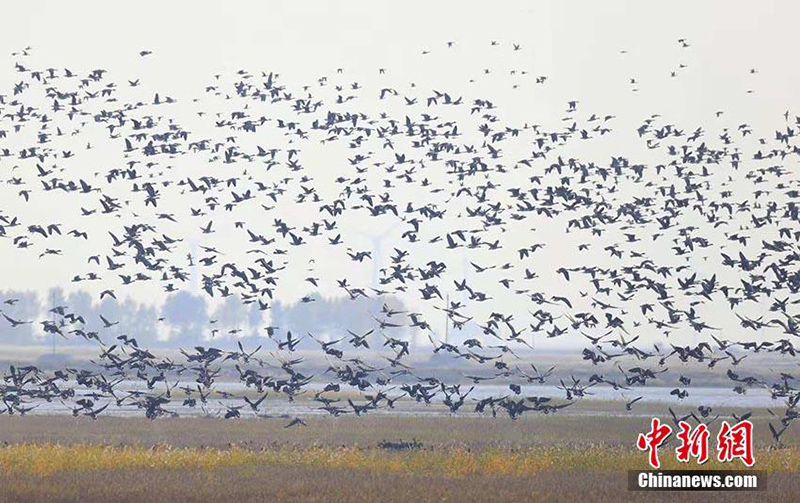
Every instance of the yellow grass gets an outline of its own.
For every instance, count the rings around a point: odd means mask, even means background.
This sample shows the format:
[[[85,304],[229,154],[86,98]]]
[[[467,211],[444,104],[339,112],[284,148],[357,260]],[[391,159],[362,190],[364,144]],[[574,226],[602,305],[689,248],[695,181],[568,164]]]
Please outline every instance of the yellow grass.
[[[114,469],[174,469],[211,470],[221,468],[269,467],[338,468],[400,473],[437,475],[449,477],[464,477],[474,474],[524,476],[541,472],[567,470],[606,472],[619,472],[631,469],[646,469],[646,454],[630,449],[602,447],[537,447],[513,451],[496,449],[478,452],[460,448],[390,452],[372,448],[344,447],[310,447],[255,450],[233,447],[229,449],[122,446],[37,444],[19,444],[0,447],[0,475],[21,474],[44,476],[66,471],[84,471]],[[772,472],[800,472],[800,452],[795,448],[778,450],[759,450],[756,454],[756,469]],[[666,449],[661,452],[662,469],[697,468],[694,464],[679,464],[675,459],[673,450]],[[706,469],[745,468],[740,462],[720,464],[712,460],[701,467]]]

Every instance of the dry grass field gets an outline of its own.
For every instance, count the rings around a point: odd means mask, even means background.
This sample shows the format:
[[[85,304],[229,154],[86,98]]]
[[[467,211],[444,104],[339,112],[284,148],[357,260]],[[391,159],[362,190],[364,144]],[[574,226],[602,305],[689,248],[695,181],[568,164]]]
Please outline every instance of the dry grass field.
[[[668,501],[753,501],[754,493],[628,493],[626,470],[646,468],[646,456],[632,448],[636,432],[646,429],[647,418],[637,417],[590,418],[572,415],[530,417],[513,422],[504,418],[413,418],[409,417],[309,418],[309,427],[284,428],[286,419],[224,421],[217,419],[170,419],[155,421],[106,417],[95,421],[68,417],[0,417],[0,502],[101,501],[245,501],[399,501]],[[769,433],[762,419],[756,419],[756,469],[768,471],[768,490],[757,494],[760,501],[794,501],[800,485],[796,480],[800,468],[800,440],[790,429],[783,449],[769,448]],[[664,468],[678,468],[671,445],[661,452]],[[397,442],[416,440],[410,449],[396,449]],[[716,462],[708,462],[703,468],[721,468]]]

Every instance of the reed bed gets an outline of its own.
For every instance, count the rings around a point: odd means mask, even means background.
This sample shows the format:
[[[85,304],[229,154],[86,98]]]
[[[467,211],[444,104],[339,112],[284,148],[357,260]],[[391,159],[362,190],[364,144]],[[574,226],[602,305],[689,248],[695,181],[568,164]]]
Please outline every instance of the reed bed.
[[[377,448],[313,446],[303,448],[249,449],[236,447],[226,448],[194,448],[86,445],[37,444],[19,444],[0,447],[0,476],[21,473],[44,476],[66,471],[84,471],[114,469],[176,470],[213,470],[221,468],[270,467],[327,468],[432,475],[450,477],[467,477],[475,474],[523,477],[545,471],[578,471],[613,472],[647,468],[645,454],[631,449],[603,446],[561,447],[537,447],[520,450],[493,449],[478,451],[462,448],[436,449],[418,449],[400,452],[390,452]],[[796,448],[757,450],[757,469],[772,472],[795,473],[800,471],[800,454]],[[696,466],[678,463],[671,449],[663,449],[660,456],[663,469],[687,468]],[[712,459],[701,467],[705,469],[743,469],[743,464],[736,462],[723,464]]]

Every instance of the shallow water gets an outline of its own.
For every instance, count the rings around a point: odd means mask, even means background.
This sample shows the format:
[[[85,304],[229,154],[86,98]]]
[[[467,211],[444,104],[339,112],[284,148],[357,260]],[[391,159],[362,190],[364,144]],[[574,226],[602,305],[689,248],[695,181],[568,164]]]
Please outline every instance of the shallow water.
[[[745,395],[737,394],[728,388],[690,387],[688,396],[680,401],[669,393],[674,388],[660,387],[638,387],[627,390],[616,390],[607,386],[596,386],[587,390],[583,407],[561,409],[558,414],[611,416],[620,415],[630,416],[644,415],[636,410],[646,403],[695,408],[700,405],[716,408],[727,407],[747,409],[770,407],[780,408],[786,404],[783,398],[772,398],[768,390],[761,388],[749,389]],[[183,392],[162,408],[184,417],[223,416],[229,407],[245,406],[240,409],[242,417],[256,417],[256,413],[240,398],[235,399],[218,397],[214,391],[205,404],[198,403],[196,407],[183,406]],[[258,414],[269,417],[308,415],[327,415],[326,411],[319,409],[323,405],[303,397],[291,402],[281,396],[271,393],[269,398],[262,403]],[[394,409],[381,408],[369,411],[369,415],[430,416],[451,416],[450,411],[440,403],[443,397],[440,392],[430,406],[406,399],[396,401]],[[475,385],[457,416],[474,416],[474,401],[489,397],[515,396],[506,385]],[[566,403],[565,392],[552,385],[524,385],[519,397],[536,396],[553,398],[553,403]],[[24,406],[38,406],[27,414],[44,415],[70,415],[72,410],[59,401],[29,400]],[[127,417],[144,415],[143,411],[134,404],[118,407],[112,403],[102,414],[108,416]],[[146,391],[146,386],[140,381],[124,381],[115,387],[118,396],[124,396],[126,391]],[[242,394],[249,389],[242,384],[234,382],[215,383],[214,390],[237,394]],[[631,412],[625,410],[624,403],[640,396],[644,397]],[[307,387],[310,392],[321,389],[323,385],[319,383],[310,383]],[[76,399],[92,391],[87,389],[76,388]],[[594,408],[591,402],[617,402],[620,406],[612,407],[599,403]],[[155,395],[164,391],[162,384],[149,392]],[[343,386],[341,392],[357,392],[355,388]],[[95,401],[98,408],[104,405],[108,400],[100,399]],[[347,400],[343,400],[335,405],[348,409]],[[472,385],[461,385],[462,393],[470,389]],[[390,391],[388,396],[397,396],[399,390]]]

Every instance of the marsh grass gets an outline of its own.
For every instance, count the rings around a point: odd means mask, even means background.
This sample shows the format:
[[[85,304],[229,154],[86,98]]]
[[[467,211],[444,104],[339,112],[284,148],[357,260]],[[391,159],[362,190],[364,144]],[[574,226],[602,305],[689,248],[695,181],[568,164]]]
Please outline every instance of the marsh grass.
[[[600,446],[568,447],[537,447],[512,451],[496,449],[478,451],[462,448],[438,449],[422,449],[400,452],[388,452],[378,448],[328,447],[285,448],[253,450],[237,447],[225,449],[122,446],[35,444],[20,444],[0,447],[0,474],[7,475],[21,473],[44,476],[60,472],[117,469],[136,469],[167,470],[171,469],[212,470],[223,468],[252,467],[267,468],[272,467],[331,468],[453,477],[467,477],[475,474],[525,477],[543,471],[579,471],[614,472],[647,468],[646,459],[640,452],[625,448]],[[794,447],[776,450],[761,450],[756,453],[759,471],[795,473],[800,471],[800,453]],[[670,449],[661,452],[663,469],[687,468],[691,465],[678,463]],[[739,463],[720,463],[713,459],[704,465],[703,469],[742,469]]]
[[[0,444],[7,443],[122,445],[226,448],[233,445],[254,449],[284,447],[333,446],[374,447],[382,442],[417,441],[427,448],[465,448],[473,450],[501,449],[510,450],[541,446],[564,446],[607,445],[613,447],[632,447],[638,432],[648,431],[650,418],[646,416],[622,416],[592,417],[569,415],[532,416],[516,421],[501,417],[424,417],[367,415],[359,418],[318,416],[306,418],[307,427],[285,428],[288,418],[224,420],[211,418],[168,418],[152,421],[142,418],[100,417],[96,422],[84,417],[52,416],[0,416]],[[756,447],[766,448],[772,443],[767,423],[769,419],[766,412],[754,418]],[[781,438],[787,446],[800,446],[800,429],[791,426]]]
[[[585,418],[566,417],[518,421],[436,418],[357,418],[309,420],[309,427],[284,429],[285,420],[233,421],[182,419],[150,422],[138,419],[102,418],[98,422],[76,418],[32,417],[0,419],[0,503],[65,501],[100,502],[284,501],[289,502],[426,501],[676,501],[674,493],[628,493],[626,475],[628,469],[647,469],[646,455],[632,448],[632,438],[647,422],[631,418],[610,418],[598,426]],[[768,471],[768,490],[758,494],[758,501],[792,501],[797,493],[800,468],[800,446],[789,435],[787,448],[775,449],[762,441],[757,444],[755,469]],[[680,493],[679,501],[753,501],[752,493]],[[660,450],[663,469],[696,468],[695,464],[679,465],[674,456],[674,444]],[[740,462],[721,465],[712,459],[702,469],[743,469]],[[385,449],[386,440],[399,443],[403,439],[412,449]]]
[[[209,448],[34,444],[22,444],[0,447],[0,502],[47,502],[51,501],[116,502],[162,501],[179,502],[212,501],[350,502],[361,501],[401,502],[560,501],[676,501],[752,501],[753,493],[628,493],[625,470],[643,467],[641,454],[624,448],[588,447],[536,447],[519,451],[452,449],[423,449],[399,452],[351,447],[317,447],[252,450],[236,447],[225,449]],[[758,494],[759,501],[792,501],[797,490],[798,453],[796,449],[758,451],[758,468],[769,472],[768,490]],[[664,455],[664,468],[676,468],[678,464]],[[704,468],[739,468],[710,462]]]

